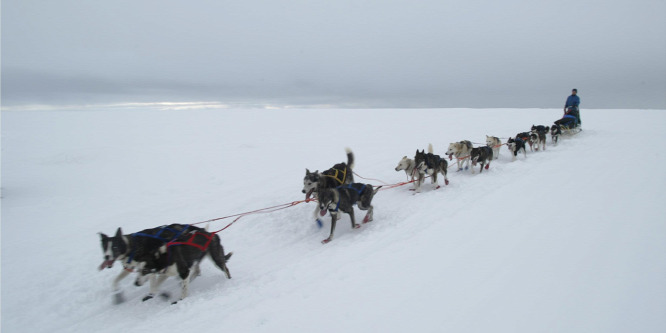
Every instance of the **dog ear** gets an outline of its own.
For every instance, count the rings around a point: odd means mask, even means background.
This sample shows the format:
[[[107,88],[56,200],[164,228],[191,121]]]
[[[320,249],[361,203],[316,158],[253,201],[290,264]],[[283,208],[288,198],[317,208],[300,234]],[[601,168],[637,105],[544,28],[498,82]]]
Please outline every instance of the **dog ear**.
[[[103,233],[99,232],[101,233],[97,233],[99,234],[102,241],[106,241],[104,240],[108,239],[108,236]]]
[[[309,175],[310,173],[309,169],[307,167],[306,169],[306,175]]]
[[[122,231],[120,227],[117,229],[117,231],[115,237],[122,237]]]

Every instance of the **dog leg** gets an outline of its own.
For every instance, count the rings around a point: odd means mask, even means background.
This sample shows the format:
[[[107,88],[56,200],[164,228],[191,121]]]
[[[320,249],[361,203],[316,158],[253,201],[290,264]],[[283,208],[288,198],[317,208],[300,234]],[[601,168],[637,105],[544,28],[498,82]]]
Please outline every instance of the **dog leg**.
[[[361,227],[361,225],[356,223],[355,220],[355,215],[353,207],[351,207],[349,212],[351,223],[352,229],[357,229]]]
[[[365,217],[364,218],[363,223],[367,223],[373,221],[373,206],[371,205],[369,205],[368,210]]]
[[[189,292],[189,284],[191,281],[193,273],[191,269],[190,272],[190,274],[184,279],[183,279],[181,283],[182,285],[181,291],[181,295],[179,300],[182,300],[187,297],[187,296]],[[175,301],[171,303],[176,305],[177,301]]]
[[[145,296],[142,300],[142,301],[146,301],[153,298],[157,293],[159,289],[162,284],[167,278],[167,274],[157,274],[159,276],[156,277],[153,275],[157,275],[156,274],[153,274],[150,281],[150,290],[149,294]]]
[[[313,216],[317,224],[318,228],[322,228],[323,226],[323,222],[320,218],[319,215],[320,209],[319,211],[318,206],[315,206],[315,209],[313,213]]]
[[[323,244],[327,244],[328,243],[333,239],[334,233],[338,216],[338,214],[336,213],[330,212],[331,218],[331,229],[330,234],[328,238],[322,241]]]
[[[420,193],[421,191],[421,186],[423,182],[424,178],[424,175],[420,173],[419,173],[417,181],[415,183],[415,189],[416,193]]]
[[[119,282],[125,278],[125,277],[131,273],[132,272],[126,269],[123,269],[119,275],[114,279],[112,285],[112,289],[114,293],[119,292],[120,292]]]

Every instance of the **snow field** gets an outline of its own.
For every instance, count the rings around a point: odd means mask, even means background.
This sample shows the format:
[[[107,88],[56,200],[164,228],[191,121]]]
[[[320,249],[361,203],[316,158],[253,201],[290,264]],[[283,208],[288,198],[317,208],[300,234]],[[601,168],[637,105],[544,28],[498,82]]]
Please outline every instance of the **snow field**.
[[[286,210],[244,217],[220,234],[225,250],[235,252],[229,263],[231,281],[207,259],[202,265],[202,275],[191,284],[189,297],[174,307],[160,300],[140,302],[148,287],[135,288],[130,277],[123,285],[127,303],[111,306],[110,284],[120,268],[96,272],[101,259],[98,232],[113,233],[118,226],[126,233],[170,223],[190,223],[300,200],[304,168],[322,171],[345,159],[344,146],[354,149],[357,174],[394,183],[406,180],[404,172],[393,171],[401,157],[433,144],[434,152],[443,156],[450,142],[465,140],[482,143],[486,134],[505,138],[530,129],[532,124],[548,125],[560,116],[561,110],[522,109],[450,110],[209,110],[187,111],[141,110],[114,111],[2,112],[2,331],[103,332],[186,329],[204,332],[346,331],[585,332],[662,332],[666,327],[666,242],[664,154],[653,145],[663,139],[664,110],[583,110],[583,132],[554,146],[549,141],[546,152],[534,152],[513,162],[506,147],[482,174],[449,170],[450,185],[434,191],[428,179],[420,195],[408,190],[412,184],[379,192],[374,200],[374,220],[353,231],[345,214],[338,224],[334,240],[325,246],[319,242],[328,236],[330,216],[320,230],[311,218],[315,203],[300,204]],[[173,294],[178,294],[178,280],[170,278],[164,287]],[[210,230],[220,229],[231,220],[210,222]],[[628,111],[635,114],[631,123],[617,123]],[[365,212],[356,211],[359,221]]]

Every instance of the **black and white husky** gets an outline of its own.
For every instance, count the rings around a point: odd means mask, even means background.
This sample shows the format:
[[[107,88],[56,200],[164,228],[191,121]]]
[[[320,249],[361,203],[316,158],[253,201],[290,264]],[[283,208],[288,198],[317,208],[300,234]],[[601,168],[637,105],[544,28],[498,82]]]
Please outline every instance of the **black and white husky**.
[[[457,167],[458,167],[457,171],[463,170],[463,166],[465,162],[467,163],[465,169],[469,168],[470,160],[470,154],[473,147],[471,142],[467,140],[464,140],[460,142],[450,143],[446,156],[447,154],[451,160],[455,156],[457,160]]]
[[[154,260],[146,262],[135,284],[139,286],[144,284],[146,280],[150,279],[150,293],[144,297],[143,301],[149,300],[157,294],[162,283],[170,276],[179,276],[181,280],[181,294],[179,300],[183,299],[188,295],[189,284],[199,273],[199,264],[205,256],[209,256],[218,268],[223,271],[227,278],[232,279],[227,264],[233,253],[225,253],[219,237],[216,233],[210,233],[202,229],[189,231],[159,248],[158,254]]]
[[[418,177],[417,181],[415,183],[415,188],[416,192],[420,192],[420,188],[426,176],[432,176],[432,184],[436,184],[436,189],[440,188],[437,182],[437,178],[440,173],[444,176],[444,184],[448,186],[449,182],[447,177],[448,167],[448,162],[438,155],[433,154],[433,149],[432,144],[429,144],[428,149],[428,153],[424,153],[423,149],[420,153],[417,149],[414,161]]]
[[[325,244],[331,241],[333,238],[337,220],[340,219],[340,212],[349,214],[351,221],[351,225],[354,230],[361,227],[356,223],[353,206],[358,204],[358,208],[368,212],[363,220],[363,224],[373,220],[373,207],[371,203],[374,196],[382,186],[375,188],[369,184],[353,183],[335,188],[319,188],[317,193],[318,206],[322,217],[328,212],[331,214],[331,228],[329,237],[321,242]]]
[[[531,151],[535,151],[534,150],[532,146],[533,144],[531,140],[531,133],[529,132],[521,132],[516,135],[516,139],[520,138],[524,143],[529,144]]]
[[[520,150],[522,150],[524,154],[525,159],[526,157],[526,149],[525,142],[521,137],[517,136],[515,139],[511,138],[508,139],[507,142],[509,149],[512,152],[513,156],[512,160],[514,161],[517,159],[517,155]]]
[[[132,272],[142,270],[148,262],[154,261],[158,255],[158,251],[160,247],[178,237],[182,234],[190,230],[199,230],[199,228],[192,226],[176,224],[147,229],[132,234],[124,235],[121,228],[118,228],[115,236],[110,237],[102,233],[100,233],[104,262],[100,265],[99,270],[112,267],[115,261],[121,262],[124,268],[117,277],[112,281],[112,290],[114,294],[114,303],[122,303],[124,299],[119,283]]]
[[[554,124],[553,126],[552,124],[550,131],[551,135],[551,139],[554,144],[557,144],[558,141],[560,136],[562,135],[562,131],[560,125],[556,124]]]
[[[472,148],[471,153],[472,169],[472,173],[474,173],[474,167],[478,162],[480,165],[480,173],[482,173],[483,169],[488,169],[493,158],[493,149],[488,146],[484,146],[480,147]]]
[[[545,152],[546,148],[546,140],[549,129],[548,127],[543,125],[539,125],[537,126],[533,125],[531,129],[531,133],[537,135],[536,146],[536,150],[540,150],[540,146]]]
[[[501,149],[502,144],[501,140],[497,137],[491,136],[486,135],[486,142],[487,146],[491,147],[493,152],[493,156],[495,160],[499,158],[500,147]]]
[[[414,160],[409,158],[405,155],[399,162],[395,169],[397,171],[399,171],[404,170],[409,180],[414,183],[414,187],[413,191],[417,189],[417,185],[415,181],[416,177],[418,174],[418,170],[416,169],[416,165]]]

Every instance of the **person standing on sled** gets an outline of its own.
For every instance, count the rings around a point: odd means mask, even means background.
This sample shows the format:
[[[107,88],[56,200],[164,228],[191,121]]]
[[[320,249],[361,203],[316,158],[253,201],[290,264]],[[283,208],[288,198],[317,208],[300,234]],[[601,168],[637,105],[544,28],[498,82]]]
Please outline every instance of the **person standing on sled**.
[[[565,103],[564,110],[565,118],[567,114],[575,117],[576,121],[576,125],[581,125],[579,106],[580,102],[580,98],[577,94],[577,89],[572,89],[572,93],[567,99]]]

